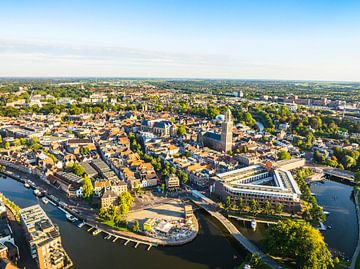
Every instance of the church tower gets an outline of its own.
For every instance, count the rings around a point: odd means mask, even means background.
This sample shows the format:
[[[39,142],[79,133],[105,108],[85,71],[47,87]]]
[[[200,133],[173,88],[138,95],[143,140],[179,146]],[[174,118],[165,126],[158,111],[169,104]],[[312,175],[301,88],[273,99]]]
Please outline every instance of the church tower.
[[[233,124],[232,115],[230,109],[228,109],[225,114],[225,118],[223,122],[222,123],[221,142],[221,145],[222,151],[228,152],[228,151],[232,150],[232,134]]]

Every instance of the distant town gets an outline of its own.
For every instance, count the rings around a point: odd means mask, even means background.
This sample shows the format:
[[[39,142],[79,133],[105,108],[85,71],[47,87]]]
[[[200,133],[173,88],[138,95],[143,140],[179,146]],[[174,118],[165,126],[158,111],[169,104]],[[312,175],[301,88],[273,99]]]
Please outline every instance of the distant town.
[[[40,268],[77,268],[76,259],[62,242],[62,232],[43,208],[51,206],[58,208],[65,219],[78,229],[86,230],[89,237],[101,236],[106,240],[135,248],[141,247],[150,255],[153,248],[181,248],[195,240],[202,231],[199,214],[206,214],[218,222],[219,229],[242,249],[243,257],[236,268],[358,268],[360,262],[359,222],[360,146],[360,84],[352,83],[289,81],[190,80],[148,79],[79,79],[2,79],[0,83],[0,177],[18,181],[38,198],[38,204],[23,207],[1,189],[0,258],[4,268],[21,268],[25,263]],[[327,241],[327,234],[338,233],[342,227],[327,223],[333,212],[319,201],[312,188],[330,181],[351,188],[351,202],[356,214],[348,216],[357,227],[349,236],[356,240],[352,249],[338,249]],[[329,199],[340,206],[341,194],[333,193]],[[260,240],[254,240],[256,232]]]

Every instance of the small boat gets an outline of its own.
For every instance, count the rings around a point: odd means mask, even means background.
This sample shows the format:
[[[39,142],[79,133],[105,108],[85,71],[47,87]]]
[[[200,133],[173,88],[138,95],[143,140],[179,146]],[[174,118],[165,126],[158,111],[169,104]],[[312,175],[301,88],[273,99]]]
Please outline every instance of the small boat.
[[[48,204],[49,200],[45,197],[44,198],[43,196],[42,201],[44,204]]]
[[[320,224],[318,228],[316,228],[320,231],[326,231],[327,228],[321,221]]]
[[[251,226],[253,230],[256,230],[257,225],[256,220],[253,219],[251,222]]]
[[[82,228],[85,224],[86,223],[82,222],[77,225],[79,228]]]
[[[326,215],[330,215],[330,212],[326,211],[324,211],[322,212]]]
[[[100,233],[102,231],[98,229],[96,229],[92,232],[92,236],[93,234],[94,236]]]
[[[37,189],[34,189],[33,193],[37,196],[39,197],[41,195],[41,191]]]
[[[30,188],[30,184],[26,182],[24,185],[26,188]]]
[[[66,216],[67,220],[68,220],[73,223],[78,220],[77,218],[70,214],[66,214]]]
[[[333,227],[329,225],[329,226],[326,227],[329,229],[331,229]]]

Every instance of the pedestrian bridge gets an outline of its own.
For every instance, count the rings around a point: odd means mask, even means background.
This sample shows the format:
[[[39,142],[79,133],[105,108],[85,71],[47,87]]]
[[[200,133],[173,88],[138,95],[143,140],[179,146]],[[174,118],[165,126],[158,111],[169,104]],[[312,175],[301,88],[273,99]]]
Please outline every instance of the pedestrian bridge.
[[[268,256],[266,255],[251,242],[243,235],[240,232],[235,225],[219,212],[217,210],[217,204],[213,201],[197,191],[193,190],[192,192],[193,198],[189,198],[193,203],[207,211],[210,214],[219,221],[236,240],[249,252],[253,254],[256,254],[262,258],[263,262],[270,266],[272,268],[278,268],[278,269],[282,268],[280,265]]]

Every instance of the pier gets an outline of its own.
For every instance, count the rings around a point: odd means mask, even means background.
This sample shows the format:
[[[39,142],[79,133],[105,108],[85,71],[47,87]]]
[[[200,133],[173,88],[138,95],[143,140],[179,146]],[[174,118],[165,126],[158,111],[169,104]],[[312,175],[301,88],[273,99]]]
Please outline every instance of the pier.
[[[344,180],[346,180],[352,183],[354,182],[354,173],[351,173],[353,172],[337,169],[323,169],[323,172],[325,175],[332,176],[339,179]]]
[[[103,238],[110,241],[112,238],[112,242],[115,243],[118,239],[122,239],[124,242],[124,246],[128,245],[131,242],[135,243],[134,248],[136,248],[141,244],[147,246],[147,251],[149,251],[152,247],[156,247],[158,245],[156,244],[135,239],[126,237],[121,235],[114,234],[99,228],[98,227],[85,222],[84,221],[84,225],[90,226],[89,227],[87,230],[87,231],[92,233],[94,236],[100,233],[104,233],[107,235]]]

